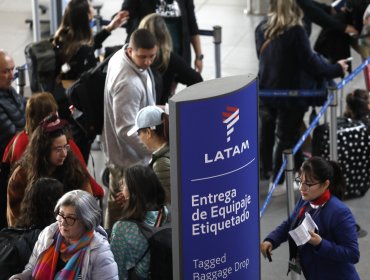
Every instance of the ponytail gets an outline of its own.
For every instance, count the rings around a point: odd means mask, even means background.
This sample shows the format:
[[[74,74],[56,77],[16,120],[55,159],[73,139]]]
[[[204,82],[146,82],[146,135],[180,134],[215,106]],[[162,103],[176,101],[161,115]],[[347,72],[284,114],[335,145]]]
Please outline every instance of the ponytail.
[[[332,194],[336,196],[340,199],[343,199],[345,190],[346,188],[346,183],[342,173],[342,171],[338,163],[334,161],[328,161],[331,166],[332,166],[333,174],[331,178],[329,179],[330,181],[329,189]]]

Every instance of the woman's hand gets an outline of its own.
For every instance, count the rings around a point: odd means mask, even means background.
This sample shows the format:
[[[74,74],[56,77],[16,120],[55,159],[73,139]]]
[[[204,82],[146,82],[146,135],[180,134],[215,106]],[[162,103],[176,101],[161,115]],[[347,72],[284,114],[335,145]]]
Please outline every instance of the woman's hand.
[[[345,75],[346,71],[347,73],[348,67],[348,61],[347,59],[343,59],[336,62],[341,66],[343,74]]]
[[[308,241],[311,245],[316,246],[317,246],[321,243],[322,239],[320,235],[313,232],[314,231],[309,231],[310,236],[311,234],[311,239]]]
[[[349,35],[351,36],[358,35],[359,33],[355,28],[355,27],[351,25],[347,25],[344,32]]]
[[[111,32],[122,25],[128,21],[129,17],[129,13],[127,10],[123,10],[123,11],[118,12],[114,17],[110,23],[105,28],[110,32]]]
[[[268,241],[264,241],[264,242],[260,244],[260,248],[261,252],[264,257],[265,258],[272,255],[272,247],[273,249],[272,243]]]

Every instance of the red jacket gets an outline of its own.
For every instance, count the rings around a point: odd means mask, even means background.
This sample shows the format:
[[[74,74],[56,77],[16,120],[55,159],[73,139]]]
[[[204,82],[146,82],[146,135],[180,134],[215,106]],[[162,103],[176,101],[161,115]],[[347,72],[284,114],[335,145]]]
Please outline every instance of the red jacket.
[[[11,166],[20,159],[24,152],[29,142],[29,138],[26,132],[22,131],[14,136],[10,141],[6,147],[3,157],[2,161],[10,164]],[[88,175],[93,194],[95,197],[102,198],[104,195],[104,191],[103,187],[99,185],[96,181],[90,174],[87,169],[87,167],[82,155],[78,147],[74,141],[70,138],[69,143],[73,152],[77,157],[86,171]],[[13,148],[13,142],[16,140],[15,146]],[[10,156],[7,155],[11,152]]]

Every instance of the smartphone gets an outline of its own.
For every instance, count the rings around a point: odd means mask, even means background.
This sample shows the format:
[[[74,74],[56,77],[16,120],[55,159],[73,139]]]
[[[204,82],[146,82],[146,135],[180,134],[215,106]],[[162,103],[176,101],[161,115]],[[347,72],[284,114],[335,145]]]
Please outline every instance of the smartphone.
[[[271,255],[269,251],[266,251],[266,255],[270,263],[271,261],[272,263],[272,260]]]

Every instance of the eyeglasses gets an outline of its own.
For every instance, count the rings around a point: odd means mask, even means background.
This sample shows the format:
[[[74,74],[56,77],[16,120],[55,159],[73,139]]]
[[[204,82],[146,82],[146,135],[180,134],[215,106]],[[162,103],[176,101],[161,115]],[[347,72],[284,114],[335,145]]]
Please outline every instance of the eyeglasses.
[[[69,217],[67,217],[60,213],[58,213],[56,217],[56,220],[61,223],[64,220],[68,226],[73,226],[76,221],[77,220],[78,220],[77,218]]]
[[[310,188],[315,185],[322,183],[320,182],[316,182],[308,183],[306,180],[304,183],[301,179],[301,178],[298,177],[293,180],[301,187],[302,186],[309,188]]]
[[[58,153],[67,152],[68,152],[72,149],[71,148],[69,144],[67,144],[63,146],[54,147],[53,150],[54,151]]]

